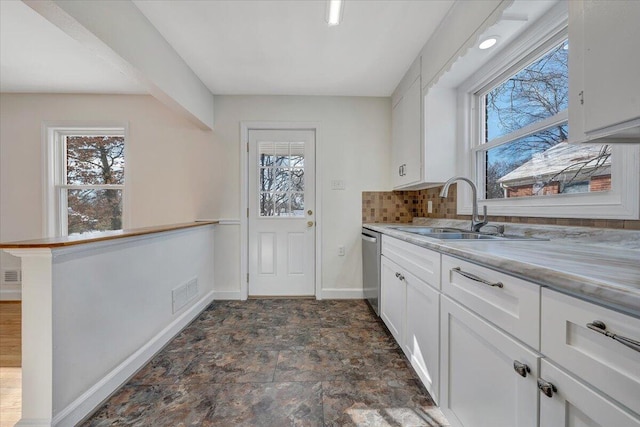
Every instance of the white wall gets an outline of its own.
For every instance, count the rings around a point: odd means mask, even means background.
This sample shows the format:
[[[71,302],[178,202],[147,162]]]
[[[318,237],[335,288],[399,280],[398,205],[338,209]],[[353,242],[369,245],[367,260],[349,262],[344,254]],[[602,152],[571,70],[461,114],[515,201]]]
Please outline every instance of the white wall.
[[[360,237],[361,215],[361,191],[383,191],[391,188],[389,176],[390,136],[390,98],[283,96],[215,96],[216,121],[214,132],[216,165],[211,194],[217,194],[216,202],[220,218],[240,219],[240,121],[267,121],[282,122],[303,121],[320,123],[316,162],[322,190],[319,196],[322,206],[322,284],[325,296],[352,295],[362,291]],[[236,225],[219,225],[216,236],[216,289],[221,297],[238,297],[240,289],[240,227]],[[345,179],[346,191],[331,190],[330,182],[335,179]],[[346,256],[338,256],[338,245],[345,245]]]
[[[212,131],[204,131],[166,107],[151,96],[137,95],[82,95],[14,94],[2,93],[0,97],[0,241],[11,241],[43,237],[42,125],[44,121],[63,122],[76,122],[84,124],[111,122],[129,123],[126,164],[128,169],[126,188],[129,212],[129,228],[193,221],[198,218],[211,218],[217,216],[211,185],[213,174],[211,160],[214,152]],[[19,260],[0,251],[0,268],[13,268],[19,265]],[[0,298],[10,287],[0,287]]]

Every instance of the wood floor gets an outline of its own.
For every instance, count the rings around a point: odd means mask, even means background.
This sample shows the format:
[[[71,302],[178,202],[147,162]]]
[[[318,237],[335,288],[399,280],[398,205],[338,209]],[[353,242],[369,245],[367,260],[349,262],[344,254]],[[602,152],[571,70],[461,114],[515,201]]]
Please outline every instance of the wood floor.
[[[21,367],[21,303],[18,301],[2,301],[0,304],[0,367]]]
[[[13,427],[20,418],[21,414],[21,302],[0,302],[0,427]]]

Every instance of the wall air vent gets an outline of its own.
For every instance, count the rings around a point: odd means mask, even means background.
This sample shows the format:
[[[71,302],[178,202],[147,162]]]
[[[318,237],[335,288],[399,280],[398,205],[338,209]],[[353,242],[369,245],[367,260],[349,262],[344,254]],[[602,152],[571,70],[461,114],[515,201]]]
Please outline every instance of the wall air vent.
[[[2,270],[2,283],[5,284],[16,284],[21,282],[21,272],[20,270],[12,269],[11,270],[7,269],[8,270]]]

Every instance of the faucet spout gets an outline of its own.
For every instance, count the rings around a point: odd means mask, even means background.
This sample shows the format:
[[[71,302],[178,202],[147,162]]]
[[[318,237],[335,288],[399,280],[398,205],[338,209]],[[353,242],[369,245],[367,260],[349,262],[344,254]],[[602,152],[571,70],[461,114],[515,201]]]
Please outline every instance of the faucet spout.
[[[462,181],[466,182],[471,186],[472,192],[472,203],[473,201],[471,224],[470,229],[475,232],[479,232],[482,227],[487,224],[487,207],[483,205],[483,216],[481,219],[478,214],[477,193],[477,188],[473,181],[465,177],[457,176],[449,179],[444,185],[440,193],[440,197],[443,198],[447,197],[450,185],[456,181]]]

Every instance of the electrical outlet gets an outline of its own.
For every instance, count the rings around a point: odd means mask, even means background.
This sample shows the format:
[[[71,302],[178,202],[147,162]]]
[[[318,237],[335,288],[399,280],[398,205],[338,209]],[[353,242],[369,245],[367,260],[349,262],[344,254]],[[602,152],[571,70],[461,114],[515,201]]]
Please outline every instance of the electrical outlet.
[[[345,254],[345,247],[341,245],[342,246],[338,246],[338,255],[340,256],[344,256]]]
[[[427,200],[427,213],[433,213],[433,203],[430,199],[428,202]]]

